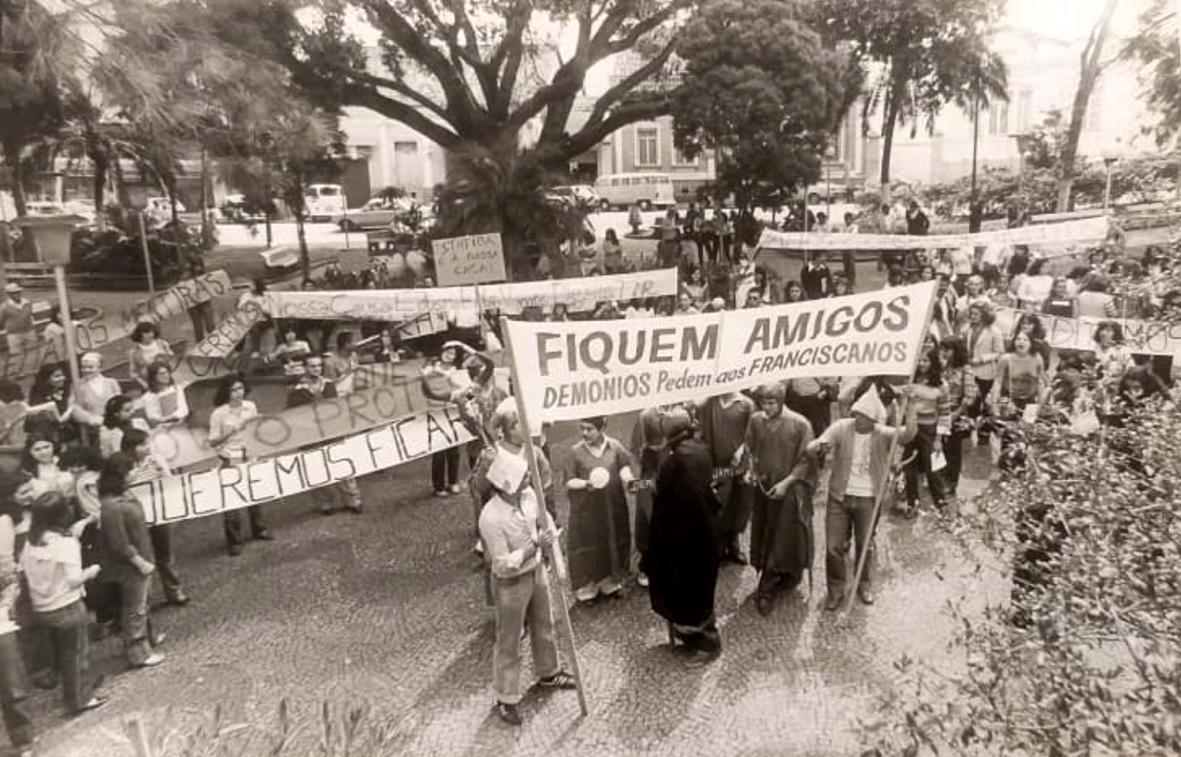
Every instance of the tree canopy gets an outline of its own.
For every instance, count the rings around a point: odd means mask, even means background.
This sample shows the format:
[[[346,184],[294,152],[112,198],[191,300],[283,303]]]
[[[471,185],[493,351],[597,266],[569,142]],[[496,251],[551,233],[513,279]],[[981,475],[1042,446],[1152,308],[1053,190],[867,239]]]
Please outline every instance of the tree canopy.
[[[868,95],[863,103],[866,117],[880,110],[882,121],[881,183],[888,186],[894,131],[898,124],[911,124],[913,132],[922,121],[928,130],[933,129],[935,118],[948,103],[968,110],[993,98],[1007,99],[1007,69],[1002,59],[989,49],[989,37],[1003,10],[1003,0],[818,0],[814,7],[819,26],[832,42],[846,42],[855,58],[872,67]]]
[[[1127,43],[1123,53],[1143,64],[1142,78],[1148,105],[1159,117],[1151,127],[1158,143],[1163,146],[1175,140],[1181,127],[1181,47],[1178,36],[1178,19],[1175,12],[1176,4],[1167,0],[1152,0],[1141,16],[1139,32]]]
[[[362,106],[403,123],[449,151],[476,144],[502,155],[518,150],[522,129],[535,120],[539,125],[535,150],[540,160],[556,167],[592,148],[621,126],[669,113],[671,99],[665,90],[640,86],[662,72],[675,46],[670,31],[694,5],[694,0],[396,0],[346,0],[317,4],[313,21],[298,0],[216,0],[210,4],[235,21],[232,26],[248,49],[266,48],[267,54],[290,71],[297,83],[327,104]],[[596,98],[584,122],[575,125],[571,116],[591,68],[620,53],[640,52],[644,61]],[[378,66],[345,22],[346,17],[364,18],[380,36]],[[545,30],[562,25],[572,31],[573,49],[563,56],[555,39],[545,39]]]
[[[690,158],[709,148],[718,151],[717,193],[723,196],[733,193],[740,208],[772,203],[796,186],[819,178],[820,156],[859,89],[859,71],[844,54],[824,46],[819,35],[808,25],[800,3],[793,0],[758,0],[752,3],[735,0],[710,0],[696,13],[677,38],[677,57],[685,62],[682,81],[675,94],[674,134],[678,148]]]

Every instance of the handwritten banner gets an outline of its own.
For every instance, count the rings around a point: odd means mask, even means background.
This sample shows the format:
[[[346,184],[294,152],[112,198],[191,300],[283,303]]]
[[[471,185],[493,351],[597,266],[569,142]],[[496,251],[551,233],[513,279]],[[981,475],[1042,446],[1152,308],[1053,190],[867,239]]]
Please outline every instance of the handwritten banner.
[[[696,399],[791,378],[817,376],[911,375],[933,303],[934,282],[849,296],[738,311],[634,320],[542,323],[507,321],[516,385],[530,389],[522,394],[529,426],[535,429],[544,421],[571,420]]]
[[[416,413],[428,408],[430,403],[422,392],[420,382],[407,380],[397,365],[386,363],[360,365],[354,375],[354,393],[272,413],[264,413],[246,424],[242,433],[244,445],[251,457],[266,457],[363,431],[386,422],[391,418]],[[174,469],[200,467],[217,462],[216,451],[209,446],[207,428],[174,426],[169,428],[154,430],[151,436],[152,448]],[[227,374],[232,363],[216,362]]]
[[[1076,319],[1040,314],[1036,314],[1045,329],[1047,342],[1051,348],[1060,350],[1093,351],[1097,347],[1093,337],[1101,323],[1116,323],[1122,331],[1128,350],[1134,354],[1169,355],[1181,358],[1181,325],[1132,319],[1080,317]],[[996,323],[1006,337],[1012,334],[1021,311],[1008,308],[997,308],[996,313]]]
[[[671,268],[627,274],[493,285],[389,290],[269,292],[265,295],[269,312],[276,318],[296,318],[330,320],[370,320],[401,321],[410,316],[436,311],[474,310],[478,307],[518,315],[525,307],[534,306],[549,309],[558,303],[565,303],[572,312],[592,310],[598,302],[606,300],[625,300],[677,294],[677,271]]]
[[[170,319],[186,312],[196,306],[232,292],[232,286],[229,276],[225,270],[219,269],[178,283],[169,289],[134,306],[123,313],[123,321],[132,329],[139,321],[149,321],[158,322]]]
[[[222,468],[190,472],[133,485],[130,490],[140,501],[150,524],[182,521],[221,513],[286,498],[308,491],[397,466],[470,441],[473,437],[463,424],[456,408],[446,407],[403,417],[329,444],[263,460]]]
[[[456,286],[503,281],[507,278],[501,237],[499,233],[492,233],[434,240],[431,244],[437,281],[442,286]]]
[[[233,313],[222,321],[214,331],[209,334],[187,354],[197,357],[223,358],[229,356],[242,340],[266,315],[261,306],[254,300],[247,300]]]
[[[1061,223],[1036,225],[971,234],[913,236],[909,235],[781,232],[769,229],[763,230],[757,246],[761,249],[816,250],[899,250],[953,248],[998,245],[1054,245],[1098,243],[1105,239],[1109,230],[1109,221],[1105,216]]]

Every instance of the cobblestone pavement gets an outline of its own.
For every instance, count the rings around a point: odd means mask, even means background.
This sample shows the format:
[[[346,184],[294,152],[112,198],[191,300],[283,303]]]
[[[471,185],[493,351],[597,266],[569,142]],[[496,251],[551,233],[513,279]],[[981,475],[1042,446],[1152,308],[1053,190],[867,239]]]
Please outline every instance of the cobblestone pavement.
[[[333,718],[360,707],[363,738],[353,755],[681,755],[846,755],[860,752],[857,717],[867,715],[895,678],[892,663],[902,656],[942,658],[952,621],[941,611],[947,601],[1004,589],[1001,581],[970,574],[928,516],[910,522],[887,517],[879,536],[879,600],[872,608],[857,604],[843,625],[823,609],[822,551],[814,567],[814,591],[805,585],[764,619],[750,601],[756,574],[748,567],[724,567],[716,595],[724,648],[721,659],[705,669],[689,670],[667,649],[663,623],[649,610],[646,593],[634,585],[624,598],[573,610],[573,622],[591,715],[581,720],[574,691],[526,697],[523,728],[506,727],[490,712],[491,622],[472,548],[470,504],[467,498],[430,498],[427,465],[421,461],[361,482],[368,508],[363,515],[320,516],[311,501],[297,500],[268,508],[277,542],[250,544],[241,557],[226,557],[217,517],[181,527],[179,565],[194,603],[185,608],[156,610],[158,625],[168,632],[166,664],[147,671],[125,672],[117,642],[105,639],[92,647],[92,665],[107,673],[108,706],[73,720],[60,718],[58,693],[39,692],[34,699],[42,754],[64,757],[125,757],[133,754],[123,728],[128,717],[141,718],[161,754],[207,754],[220,741],[232,756],[270,754],[279,729],[277,712],[283,699],[292,722],[300,725],[284,755],[319,754],[324,702]],[[566,449],[575,429],[561,426],[553,449]],[[615,417],[610,430],[627,439],[631,426]],[[203,750],[184,752],[179,745],[194,733]],[[979,474],[983,461],[973,452],[967,472]],[[384,729],[385,747],[374,746],[378,725]],[[816,534],[822,547],[822,510],[817,511]],[[979,478],[964,485],[977,490],[985,484]]]

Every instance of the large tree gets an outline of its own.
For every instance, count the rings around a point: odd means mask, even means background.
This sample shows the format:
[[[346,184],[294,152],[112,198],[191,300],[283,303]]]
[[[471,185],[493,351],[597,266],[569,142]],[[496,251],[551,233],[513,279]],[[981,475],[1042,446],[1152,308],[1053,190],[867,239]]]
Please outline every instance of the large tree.
[[[449,151],[479,149],[509,161],[519,149],[526,124],[537,123],[535,154],[546,167],[561,168],[623,126],[669,113],[671,100],[666,91],[641,86],[664,69],[675,44],[668,32],[696,0],[352,0],[317,3],[317,14],[300,13],[300,0],[209,0],[210,7],[234,24],[225,26],[250,50],[263,49],[286,67],[301,86],[331,104],[361,106],[401,122]],[[647,54],[639,65],[596,98],[586,120],[574,127],[570,118],[591,68],[615,55],[641,50]],[[361,41],[350,33],[344,19],[352,13],[364,18],[380,36],[381,66],[370,65]],[[555,34],[559,24],[572,31],[573,47],[561,57]],[[543,36],[546,29],[555,32],[551,41]],[[663,41],[645,48],[654,38]]]
[[[1007,69],[1002,59],[989,49],[989,37],[1003,10],[1003,0],[819,0],[813,7],[828,38],[848,43],[853,54],[872,69],[869,92],[864,102],[865,116],[881,113],[882,154],[880,179],[884,191],[888,191],[894,134],[897,125],[909,123],[914,132],[921,121],[932,131],[936,116],[950,103],[969,110],[994,98],[1007,99]]]
[[[677,56],[684,61],[683,81],[676,91],[674,111],[676,144],[683,153],[693,158],[705,150],[716,150],[718,160],[716,194],[733,195],[740,208],[774,204],[798,185],[814,181],[819,177],[820,157],[859,88],[859,71],[844,54],[825,47],[819,35],[808,25],[802,4],[794,0],[709,0],[685,27],[677,39]]]

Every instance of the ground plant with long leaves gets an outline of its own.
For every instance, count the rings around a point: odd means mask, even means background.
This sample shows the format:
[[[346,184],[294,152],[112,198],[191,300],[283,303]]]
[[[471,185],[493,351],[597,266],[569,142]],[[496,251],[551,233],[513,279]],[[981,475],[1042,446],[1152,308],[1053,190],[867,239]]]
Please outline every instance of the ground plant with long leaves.
[[[956,550],[980,572],[999,570],[1012,582],[1013,592],[974,603],[971,596],[948,606],[959,631],[948,642],[959,664],[939,668],[911,658],[897,661],[902,681],[883,698],[882,716],[865,719],[867,754],[1042,755],[1160,755],[1181,753],[1181,459],[1176,444],[1181,435],[1181,413],[1176,396],[1160,395],[1130,407],[1111,386],[1085,371],[1070,377],[1077,389],[1064,404],[1044,406],[1036,424],[1022,425],[1014,443],[1020,464],[1003,471],[996,483],[944,524]],[[1106,422],[1087,434],[1071,421],[1089,409]]]

